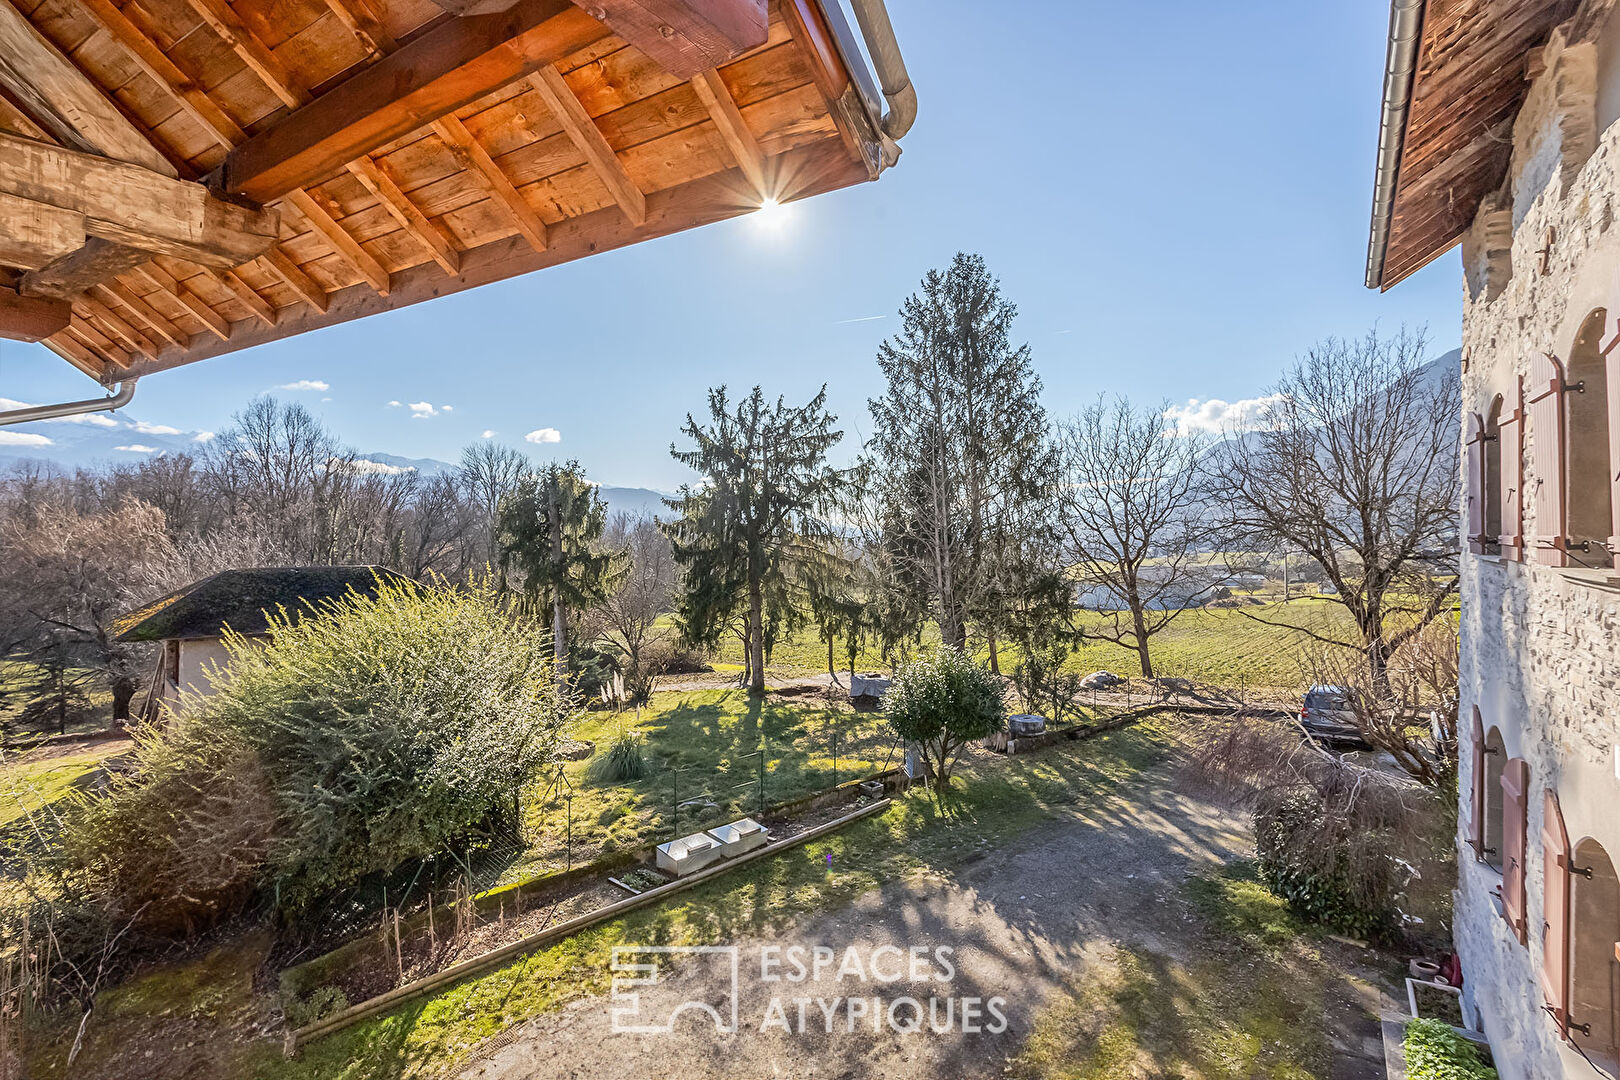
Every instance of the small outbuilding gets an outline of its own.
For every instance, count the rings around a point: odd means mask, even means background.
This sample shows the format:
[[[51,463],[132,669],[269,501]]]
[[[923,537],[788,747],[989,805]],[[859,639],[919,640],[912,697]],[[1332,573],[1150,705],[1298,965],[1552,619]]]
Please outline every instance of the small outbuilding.
[[[214,670],[228,665],[229,657],[223,642],[227,629],[247,639],[268,640],[272,612],[283,611],[294,620],[321,603],[342,598],[351,592],[374,597],[384,583],[409,583],[409,579],[385,567],[363,565],[248,568],[224,571],[193,583],[114,621],[112,628],[116,641],[161,643],[161,649],[149,688],[134,716],[138,721],[157,719],[161,705],[177,706],[182,693],[210,694]]]

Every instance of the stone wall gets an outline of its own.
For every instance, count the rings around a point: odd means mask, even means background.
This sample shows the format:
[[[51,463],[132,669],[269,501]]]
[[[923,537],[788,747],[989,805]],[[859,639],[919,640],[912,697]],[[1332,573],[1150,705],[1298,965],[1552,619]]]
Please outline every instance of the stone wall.
[[[1616,744],[1620,737],[1620,598],[1612,570],[1560,569],[1484,556],[1464,556],[1462,576],[1462,716],[1479,706],[1486,731],[1499,730],[1509,757],[1523,757],[1530,766],[1526,867],[1528,945],[1520,945],[1502,919],[1496,896],[1502,877],[1461,845],[1454,935],[1465,966],[1464,1016],[1490,1037],[1503,1080],[1596,1076],[1575,1051],[1560,1042],[1542,1005],[1542,791],[1557,790],[1572,844],[1593,836],[1613,855],[1620,852],[1620,784],[1616,780]],[[1620,229],[1614,228],[1620,122],[1597,131],[1596,86],[1620,84],[1613,60],[1619,27],[1612,19],[1599,41],[1569,43],[1556,31],[1513,129],[1513,155],[1506,187],[1483,204],[1464,243],[1464,411],[1487,415],[1496,394],[1514,400],[1516,381],[1536,352],[1567,358],[1582,322],[1596,309],[1620,304]],[[1472,770],[1465,751],[1461,781],[1463,829],[1468,827]],[[1527,538],[1536,534],[1534,486],[1526,483],[1524,506]],[[1526,470],[1538,432],[1526,430]]]

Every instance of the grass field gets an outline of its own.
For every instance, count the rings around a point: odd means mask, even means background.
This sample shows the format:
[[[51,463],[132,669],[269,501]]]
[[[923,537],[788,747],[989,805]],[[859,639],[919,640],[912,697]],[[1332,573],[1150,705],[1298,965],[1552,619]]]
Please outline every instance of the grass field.
[[[44,758],[18,753],[9,753],[0,759],[0,829],[64,795],[97,769],[114,747],[123,748],[124,744],[120,743],[76,753]]]
[[[1309,679],[1309,637],[1295,629],[1264,625],[1254,619],[1286,620],[1312,631],[1354,640],[1355,628],[1342,605],[1312,596],[1285,604],[1271,603],[1241,609],[1193,609],[1182,614],[1150,642],[1156,674],[1218,684],[1234,688],[1294,690]],[[808,627],[777,645],[766,665],[769,674],[796,675],[826,671],[826,645],[817,639],[814,627]],[[1065,668],[1082,673],[1103,669],[1134,677],[1141,672],[1135,651],[1095,638],[1079,644]],[[1077,628],[1094,633],[1106,632],[1112,620],[1108,614],[1076,611]],[[728,640],[716,656],[718,664],[741,664],[741,644]],[[890,666],[873,650],[865,650],[856,661],[859,669],[885,670]],[[1010,673],[1018,661],[1017,650],[1003,646],[1000,656],[1001,670]],[[930,624],[923,634],[922,647],[938,644],[938,629]],[[834,650],[838,670],[848,669],[842,642]]]

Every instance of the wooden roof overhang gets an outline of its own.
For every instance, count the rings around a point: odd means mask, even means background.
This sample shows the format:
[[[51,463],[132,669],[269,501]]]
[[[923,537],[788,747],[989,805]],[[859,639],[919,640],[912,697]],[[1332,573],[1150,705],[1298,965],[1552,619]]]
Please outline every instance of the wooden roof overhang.
[[[1451,248],[1470,225],[1482,199],[1501,183],[1511,152],[1513,122],[1528,92],[1527,68],[1531,51],[1545,43],[1553,28],[1576,13],[1577,0],[1421,0],[1421,29],[1407,96],[1390,92],[1400,73],[1386,69],[1384,107],[1387,128],[1392,111],[1405,108],[1404,124],[1389,134],[1395,143],[1381,152],[1368,257],[1366,285],[1387,290]],[[1392,39],[1402,6],[1404,0],[1393,0]],[[1393,63],[1400,52],[1398,40],[1391,40],[1389,54]],[[1386,156],[1394,171],[1392,183],[1383,178]]]
[[[751,211],[768,198],[784,202],[876,178],[885,163],[879,97],[835,0],[14,0],[0,0],[0,337],[40,341],[84,372],[109,384],[451,293]]]

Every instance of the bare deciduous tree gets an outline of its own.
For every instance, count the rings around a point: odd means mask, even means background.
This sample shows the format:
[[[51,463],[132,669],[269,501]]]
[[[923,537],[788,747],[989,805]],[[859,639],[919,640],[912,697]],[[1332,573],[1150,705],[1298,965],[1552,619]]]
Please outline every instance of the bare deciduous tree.
[[[1227,549],[1261,557],[1283,551],[1298,551],[1317,564],[1335,591],[1330,597],[1351,615],[1358,640],[1345,640],[1301,619],[1263,616],[1238,608],[1247,617],[1293,629],[1319,642],[1357,650],[1364,654],[1374,686],[1385,687],[1388,662],[1393,653],[1454,603],[1457,586],[1459,377],[1457,371],[1424,372],[1425,335],[1405,330],[1390,338],[1371,332],[1359,340],[1327,339],[1309,351],[1276,386],[1254,431],[1235,434],[1207,456],[1212,492],[1227,522]]]
[[[1163,409],[1135,408],[1123,397],[1110,404],[1100,400],[1061,426],[1065,479],[1058,498],[1057,520],[1080,584],[1109,601],[1109,622],[1086,632],[1137,652],[1143,677],[1155,676],[1149,642],[1184,611],[1207,599],[1221,582],[1199,547],[1207,533],[1197,469],[1205,444],[1193,435],[1178,435]]]
[[[625,566],[615,588],[593,613],[600,637],[624,655],[632,697],[638,697],[637,689],[649,687],[661,663],[657,653],[665,647],[673,632],[672,626],[659,626],[659,619],[672,611],[679,575],[670,541],[652,517],[618,513],[609,520],[600,542],[605,549],[625,552]]]

